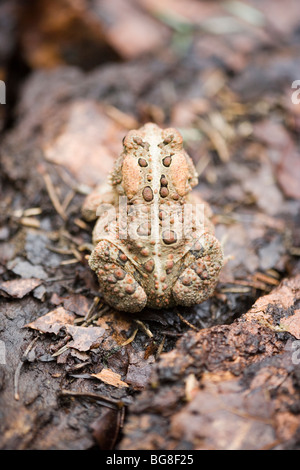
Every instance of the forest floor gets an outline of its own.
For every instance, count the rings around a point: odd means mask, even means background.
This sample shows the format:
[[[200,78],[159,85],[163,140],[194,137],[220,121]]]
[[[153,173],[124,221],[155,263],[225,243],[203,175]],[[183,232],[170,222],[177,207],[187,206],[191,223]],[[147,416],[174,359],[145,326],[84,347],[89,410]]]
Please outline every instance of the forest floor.
[[[127,2],[84,0],[79,4],[66,0],[36,0],[21,7],[14,1],[0,1],[0,78],[6,83],[7,101],[0,109],[0,449],[300,449],[300,224],[300,108],[293,82],[300,79],[300,18],[298,1],[262,1],[132,0]],[[197,189],[213,209],[217,238],[221,241],[227,260],[212,298],[195,307],[145,311],[134,315],[115,311],[103,303],[95,276],[86,263],[93,225],[81,218],[81,207],[86,195],[100,182],[104,181],[121,151],[124,134],[148,121],[179,129],[200,176]]]

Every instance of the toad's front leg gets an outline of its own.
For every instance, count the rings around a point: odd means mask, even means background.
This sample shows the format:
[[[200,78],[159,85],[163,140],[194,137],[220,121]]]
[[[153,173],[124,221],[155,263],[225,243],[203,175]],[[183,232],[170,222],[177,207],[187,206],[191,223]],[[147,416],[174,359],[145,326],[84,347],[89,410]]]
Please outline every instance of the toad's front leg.
[[[183,268],[179,277],[173,287],[172,293],[176,304],[184,306],[191,306],[202,302],[211,296],[216,286],[220,270],[223,264],[223,253],[219,241],[209,232],[205,232],[201,234],[196,242],[186,254],[182,261]]]
[[[111,306],[119,310],[131,312],[139,312],[146,306],[147,300],[147,296],[144,290],[134,276],[137,273],[134,266],[124,253],[114,244],[107,240],[101,240],[96,245],[89,259],[89,265],[96,273],[99,281],[100,289],[105,301]]]
[[[82,210],[82,214],[84,219],[88,221],[92,221],[101,215],[99,209],[103,208],[104,211],[107,206],[114,206],[117,201],[117,195],[113,189],[109,184],[102,184],[95,188],[86,198],[83,205]]]

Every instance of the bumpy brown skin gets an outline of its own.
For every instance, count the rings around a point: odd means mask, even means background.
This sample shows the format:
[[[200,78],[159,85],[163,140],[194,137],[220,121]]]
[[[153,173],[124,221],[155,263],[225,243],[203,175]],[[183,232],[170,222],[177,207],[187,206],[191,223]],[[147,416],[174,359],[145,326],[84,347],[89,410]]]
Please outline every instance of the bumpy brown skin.
[[[95,247],[89,259],[90,266],[97,274],[101,291],[106,302],[116,309],[132,312],[138,312],[146,306],[153,308],[165,308],[177,305],[190,306],[206,300],[214,291],[223,262],[222,248],[214,235],[214,228],[210,220],[211,214],[210,207],[198,197],[189,193],[198,181],[197,174],[191,159],[183,149],[181,135],[173,128],[161,129],[154,124],[149,123],[137,130],[130,131],[124,139],[124,149],[113,170],[110,183],[106,188],[98,188],[86,200],[83,209],[83,214],[89,221],[99,216],[93,232],[93,241]],[[192,204],[198,204],[203,211],[199,213],[184,212]],[[125,211],[118,205],[122,196],[127,198],[127,205]]]

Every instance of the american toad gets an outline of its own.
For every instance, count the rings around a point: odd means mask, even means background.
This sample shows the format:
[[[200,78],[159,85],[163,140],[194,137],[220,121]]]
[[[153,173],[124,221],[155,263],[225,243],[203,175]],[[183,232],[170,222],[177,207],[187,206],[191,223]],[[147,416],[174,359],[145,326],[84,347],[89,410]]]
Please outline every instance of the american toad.
[[[89,258],[89,265],[96,272],[105,301],[114,308],[125,311],[138,312],[146,306],[153,308],[171,307],[175,305],[191,306],[207,299],[214,291],[223,261],[222,249],[214,234],[210,207],[198,196],[190,191],[198,182],[196,170],[191,159],[183,149],[183,139],[179,132],[174,128],[162,129],[153,123],[148,123],[139,129],[130,131],[123,140],[123,152],[116,162],[108,184],[104,187],[99,187],[87,197],[83,209],[83,216],[88,220],[98,219],[93,231],[93,240],[94,248]]]

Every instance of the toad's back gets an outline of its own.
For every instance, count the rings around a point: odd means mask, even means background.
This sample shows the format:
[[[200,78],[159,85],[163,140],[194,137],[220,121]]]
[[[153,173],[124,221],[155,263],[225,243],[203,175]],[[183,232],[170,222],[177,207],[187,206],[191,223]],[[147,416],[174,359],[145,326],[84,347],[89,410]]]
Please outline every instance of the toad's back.
[[[135,262],[141,265],[155,278],[156,296],[163,293],[169,284],[168,277],[176,272],[170,268],[185,254],[182,227],[183,205],[189,192],[198,183],[197,174],[192,161],[183,148],[183,138],[175,128],[162,129],[153,123],[148,123],[138,130],[130,131],[124,139],[124,150],[116,166],[112,176],[112,183],[116,188],[119,194],[127,197],[129,207],[128,214],[128,237],[126,245],[134,251],[139,250],[139,256],[135,255]]]
[[[203,217],[187,216],[185,210],[190,205],[196,205],[189,193],[198,181],[196,170],[191,159],[183,149],[183,139],[177,130],[172,128],[163,129],[149,122],[141,128],[128,133],[123,142],[124,148],[111,175],[112,200],[118,216],[117,220],[107,223],[100,217],[95,227],[93,239],[96,247],[90,259],[90,265],[96,272],[103,265],[97,275],[104,285],[104,290],[109,293],[112,302],[116,302],[114,295],[118,294],[124,297],[124,288],[133,291],[132,301],[139,296],[139,309],[146,298],[137,286],[141,286],[147,297],[147,306],[159,308],[176,304],[186,305],[196,303],[195,299],[200,297],[196,290],[202,289],[204,296],[208,296],[207,283],[213,287],[212,280],[199,278],[201,275],[210,277],[208,269],[214,277],[220,266],[222,256],[213,235],[213,228],[206,214],[202,211]],[[127,273],[136,290],[125,287],[125,278],[119,279],[122,284],[114,286],[115,278],[104,272],[119,264],[123,267],[122,277]],[[216,271],[210,254],[213,250],[215,245],[220,262]],[[189,293],[192,299],[184,301],[181,297]],[[126,208],[123,213],[124,199]],[[129,309],[133,308],[128,300]]]

